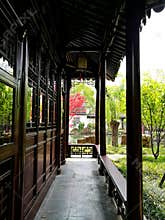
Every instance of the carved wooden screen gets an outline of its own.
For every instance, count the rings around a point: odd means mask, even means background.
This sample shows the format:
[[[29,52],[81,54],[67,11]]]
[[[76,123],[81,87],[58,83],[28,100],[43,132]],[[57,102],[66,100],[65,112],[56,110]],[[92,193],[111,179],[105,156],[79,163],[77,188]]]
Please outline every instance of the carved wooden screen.
[[[26,135],[26,146],[25,159],[24,192],[24,215],[26,216],[34,202],[34,200],[38,197],[46,182],[49,178],[55,169],[55,144],[56,132],[55,115],[56,93],[56,84],[55,79],[50,66],[50,62],[49,61],[45,63],[40,63],[41,65],[39,69],[31,63],[29,67],[28,84],[27,100]]]

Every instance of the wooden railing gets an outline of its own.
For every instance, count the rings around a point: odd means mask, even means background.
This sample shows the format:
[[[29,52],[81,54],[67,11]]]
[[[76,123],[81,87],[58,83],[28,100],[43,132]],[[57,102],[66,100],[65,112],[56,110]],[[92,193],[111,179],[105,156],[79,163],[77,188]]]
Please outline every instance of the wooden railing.
[[[78,157],[82,158],[86,157],[90,158],[89,157],[93,158],[91,157],[96,157],[96,149],[94,144],[70,144],[68,145],[69,151],[69,155],[67,156],[72,157]]]
[[[98,146],[96,146],[98,156],[99,170],[100,174],[105,176],[105,179],[107,184],[108,192],[109,196],[113,197],[114,200],[117,206],[117,210],[118,214],[122,216],[123,219],[125,219],[126,215],[127,196],[126,187],[126,180],[117,168],[109,158],[107,155],[103,156],[100,155],[100,147]]]
[[[117,211],[120,216],[124,219],[126,219],[127,211],[126,213],[127,203],[127,184],[126,180],[118,169],[113,163],[107,155],[101,156],[100,153],[100,147],[99,145],[95,145],[97,153],[99,167],[99,171],[100,175],[104,175],[105,176],[105,180],[107,184],[108,193],[114,200],[117,206]],[[145,216],[142,217],[144,218],[142,219],[147,220]]]

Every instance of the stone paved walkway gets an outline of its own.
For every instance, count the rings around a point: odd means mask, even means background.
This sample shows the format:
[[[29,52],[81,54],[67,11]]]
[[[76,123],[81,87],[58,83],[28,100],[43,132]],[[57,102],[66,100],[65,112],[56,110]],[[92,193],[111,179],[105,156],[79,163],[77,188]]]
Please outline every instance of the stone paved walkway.
[[[120,220],[121,218],[116,215],[116,209],[111,199],[107,194],[104,179],[104,177],[98,175],[98,167],[96,159],[68,159],[66,165],[62,166],[62,171],[61,175],[57,176],[51,187],[36,216],[34,220]]]

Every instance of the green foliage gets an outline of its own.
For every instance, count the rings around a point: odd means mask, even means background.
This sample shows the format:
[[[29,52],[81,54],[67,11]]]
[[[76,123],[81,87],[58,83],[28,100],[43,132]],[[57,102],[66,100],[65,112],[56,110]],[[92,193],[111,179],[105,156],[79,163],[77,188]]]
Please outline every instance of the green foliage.
[[[159,184],[163,174],[164,174],[164,166],[165,156],[160,156],[156,161],[153,156],[148,156],[144,155],[143,158],[143,173],[144,177],[146,177],[152,181],[156,181],[157,188]]]
[[[113,161],[113,162],[118,168],[125,178],[127,175],[126,162],[126,158],[121,158],[118,160]]]
[[[144,184],[143,203],[144,201],[144,212],[147,219],[154,220],[161,220],[165,219],[165,199],[165,190],[158,188],[155,182],[156,181],[151,181],[147,184]],[[148,179],[144,180],[147,181],[147,180]]]
[[[161,220],[165,219],[165,185],[163,185],[163,188],[160,188],[159,185],[161,179],[164,173],[164,166],[165,156],[160,156],[156,161],[153,156],[148,156],[144,155],[143,158],[143,191],[144,189],[143,195],[144,209],[144,213],[147,218],[147,219],[154,220]],[[126,177],[126,160],[127,159],[124,158],[120,159],[116,160],[118,161],[113,161],[117,167],[118,167],[122,174]]]
[[[125,155],[126,153],[126,147],[124,146],[120,146],[117,148],[110,145],[107,145],[107,153],[110,154],[121,154]],[[151,148],[147,148],[143,147],[142,149],[143,155],[152,155],[152,151]],[[159,159],[159,162],[161,157],[161,156],[165,156],[165,147],[161,145],[160,148],[160,155],[161,155]],[[152,158],[151,156],[152,159],[153,161],[153,156]],[[148,157],[147,158],[151,158],[150,157]]]
[[[3,83],[0,82],[0,125],[11,125],[12,121],[12,115],[13,99],[13,89]]]
[[[108,128],[110,128],[110,122],[113,120],[117,120],[119,119],[121,115],[126,115],[126,95],[125,84],[125,80],[123,77],[121,84],[118,86],[107,86],[106,89],[106,119]]]
[[[143,176],[144,182],[143,186],[144,190],[144,211],[147,218],[147,219],[156,220],[165,219],[165,187],[163,184],[163,189],[159,188],[159,184],[162,177],[164,173],[164,166],[165,156],[160,156],[156,161],[153,157],[149,156],[143,156]]]
[[[159,153],[160,143],[163,137],[164,133],[163,134],[165,127],[165,84],[162,80],[161,82],[155,80],[148,76],[144,80],[142,87],[141,97],[142,105],[142,119],[143,123],[148,130],[150,131],[151,139],[151,145],[153,153],[156,159],[159,155]],[[156,141],[157,145],[156,150],[154,150],[154,138]]]
[[[32,104],[32,99],[31,101],[32,97],[32,88],[28,87],[27,92],[27,108],[26,121],[29,122],[30,122],[31,118],[31,114]]]
[[[78,129],[79,133],[80,132],[84,129],[84,125],[86,125],[82,122],[79,122]]]
[[[152,153],[152,149],[151,148],[147,148],[143,147],[142,151],[143,149],[143,155],[151,155]],[[163,155],[161,156],[165,155],[165,148],[162,144],[160,147],[160,153],[159,151],[160,155]]]
[[[86,108],[90,109],[89,110],[89,113],[91,113],[95,112],[95,105],[94,90],[89,86],[83,83],[79,83],[78,85],[74,86],[71,90],[71,95],[73,95],[77,93],[81,93],[80,94],[85,97],[86,103]]]
[[[91,130],[95,129],[95,124],[93,123],[88,123],[87,128],[89,128]]]
[[[121,154],[125,155],[126,153],[126,147],[124,146],[115,147],[110,145],[107,145],[107,153],[110,154]]]

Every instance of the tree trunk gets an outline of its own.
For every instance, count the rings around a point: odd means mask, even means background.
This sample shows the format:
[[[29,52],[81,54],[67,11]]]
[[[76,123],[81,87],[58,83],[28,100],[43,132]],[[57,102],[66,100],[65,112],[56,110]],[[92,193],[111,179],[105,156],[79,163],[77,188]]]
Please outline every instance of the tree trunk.
[[[163,186],[163,184],[165,180],[165,172],[164,174],[159,185],[160,188],[164,187]]]
[[[112,146],[116,146],[117,148],[118,144],[118,132],[119,122],[114,120],[113,119],[110,123],[110,124],[112,131]]]

